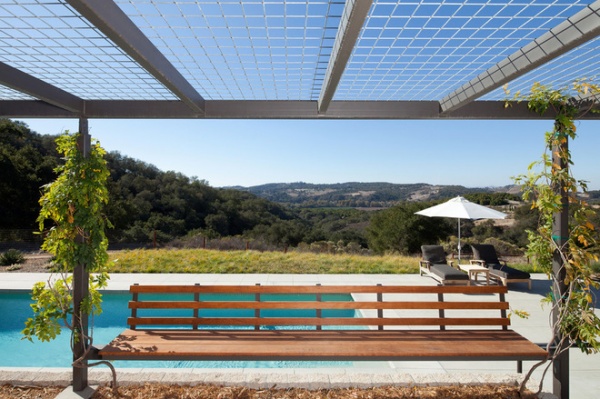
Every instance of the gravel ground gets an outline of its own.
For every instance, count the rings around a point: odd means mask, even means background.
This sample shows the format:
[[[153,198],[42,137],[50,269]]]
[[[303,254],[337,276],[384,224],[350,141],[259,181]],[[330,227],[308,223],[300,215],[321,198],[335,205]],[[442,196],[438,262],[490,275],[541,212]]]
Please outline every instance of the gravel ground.
[[[521,398],[516,387],[493,385],[467,386],[411,387],[378,387],[367,389],[358,389],[352,388],[321,390],[293,389],[252,389],[241,387],[224,387],[208,385],[188,386],[157,384],[148,384],[141,386],[120,387],[116,396],[109,387],[100,387],[91,399],[114,399],[118,398],[137,399],[238,399],[398,399],[413,398],[442,399],[532,399],[536,396],[528,392]],[[0,399],[53,399],[65,388],[51,387],[17,387],[6,385],[0,387]]]
[[[0,272],[22,273],[25,272],[29,273],[40,272],[49,272],[50,263],[51,255],[43,252],[34,252],[30,253],[25,253],[25,263],[20,264],[11,266],[0,266]]]
[[[38,387],[20,386],[2,385],[0,388],[0,399],[54,399],[65,388],[59,387]]]

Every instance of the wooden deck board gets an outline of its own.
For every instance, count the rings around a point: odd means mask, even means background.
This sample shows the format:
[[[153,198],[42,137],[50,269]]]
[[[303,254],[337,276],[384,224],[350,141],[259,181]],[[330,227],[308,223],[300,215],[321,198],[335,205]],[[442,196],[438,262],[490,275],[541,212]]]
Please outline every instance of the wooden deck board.
[[[488,330],[430,330],[346,331],[340,330],[326,331],[262,330],[258,331],[244,330],[154,330],[126,330],[108,345],[100,350],[100,356],[104,359],[118,360],[123,359],[166,359],[171,358],[205,360],[316,360],[453,360],[464,359],[535,360],[545,358],[546,352],[514,331]]]

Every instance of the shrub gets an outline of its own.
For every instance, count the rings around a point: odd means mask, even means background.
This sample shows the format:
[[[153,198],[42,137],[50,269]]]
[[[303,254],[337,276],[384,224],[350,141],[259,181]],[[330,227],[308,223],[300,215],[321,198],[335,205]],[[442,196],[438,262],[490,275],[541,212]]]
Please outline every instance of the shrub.
[[[505,241],[492,237],[485,240],[484,243],[494,245],[495,248],[499,256],[520,256],[524,255],[522,250],[515,245]]]
[[[14,249],[10,249],[4,253],[0,257],[0,266],[9,266],[17,264],[25,263],[25,258],[22,252],[18,250]]]

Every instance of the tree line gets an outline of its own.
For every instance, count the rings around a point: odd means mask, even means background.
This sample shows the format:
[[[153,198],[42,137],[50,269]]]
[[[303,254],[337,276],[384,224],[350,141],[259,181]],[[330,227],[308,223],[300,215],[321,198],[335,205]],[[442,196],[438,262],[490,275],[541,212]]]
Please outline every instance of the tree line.
[[[417,198],[421,201],[431,201],[454,197],[458,195],[469,196],[472,201],[486,205],[500,205],[511,199],[518,200],[518,196],[504,192],[496,192],[489,188],[470,188],[454,185],[438,185],[434,186],[425,183],[403,184],[398,184],[378,182],[354,182],[331,184],[314,184],[301,182],[293,183],[272,183],[249,187],[234,187],[240,190],[247,191],[275,202],[303,208],[340,207],[367,208],[386,208],[404,201],[413,201]],[[505,187],[506,191],[512,187]]]
[[[171,171],[163,172],[153,165],[125,156],[117,152],[110,152],[105,155],[111,175],[108,182],[109,200],[105,212],[113,227],[106,232],[111,243],[149,242],[155,239],[163,244],[175,239],[199,234],[211,239],[234,236],[242,236],[248,239],[260,239],[280,247],[295,246],[302,242],[337,240],[355,240],[366,246],[365,240],[351,224],[359,225],[369,219],[368,215],[352,210],[326,210],[319,212],[293,209],[242,190],[216,188],[209,186],[206,181]],[[54,171],[61,161],[56,151],[55,136],[41,135],[32,131],[22,122],[0,119],[0,229],[36,229],[36,219],[40,209],[39,202],[42,186],[51,182],[57,177]],[[346,221],[340,225],[339,220]]]

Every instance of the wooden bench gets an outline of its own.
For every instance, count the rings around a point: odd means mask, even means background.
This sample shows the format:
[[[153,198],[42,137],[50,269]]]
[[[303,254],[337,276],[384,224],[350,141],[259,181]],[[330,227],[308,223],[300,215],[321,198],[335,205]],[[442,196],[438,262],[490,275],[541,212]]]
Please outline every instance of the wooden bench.
[[[370,361],[493,360],[517,361],[518,371],[522,372],[522,361],[544,359],[548,353],[508,327],[511,321],[507,316],[509,305],[504,298],[508,288],[501,286],[287,286],[256,285],[252,286],[202,285],[134,285],[129,288],[133,296],[129,304],[131,315],[127,321],[130,327],[98,351],[99,358],[106,360],[242,360]]]

